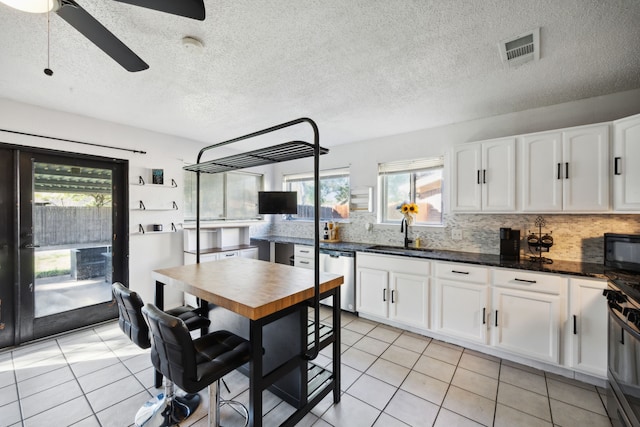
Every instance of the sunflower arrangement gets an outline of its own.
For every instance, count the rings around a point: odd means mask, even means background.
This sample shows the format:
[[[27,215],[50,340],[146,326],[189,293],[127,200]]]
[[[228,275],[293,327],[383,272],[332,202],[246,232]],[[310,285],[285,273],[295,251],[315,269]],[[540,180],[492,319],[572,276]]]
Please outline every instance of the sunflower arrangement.
[[[418,210],[418,205],[414,203],[403,203],[400,207],[400,211],[404,216],[408,224],[412,223],[416,214],[418,214],[419,208]]]

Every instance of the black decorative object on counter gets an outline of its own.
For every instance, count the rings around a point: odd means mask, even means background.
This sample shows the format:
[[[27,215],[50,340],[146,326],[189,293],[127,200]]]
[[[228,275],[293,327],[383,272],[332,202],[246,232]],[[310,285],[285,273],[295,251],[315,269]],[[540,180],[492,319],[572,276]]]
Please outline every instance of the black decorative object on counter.
[[[527,240],[530,252],[531,251],[537,252],[539,254],[530,257],[530,262],[538,262],[542,264],[552,264],[553,260],[542,256],[542,252],[549,252],[551,246],[553,246],[553,238],[551,235],[552,231],[548,233],[542,234],[542,227],[546,227],[546,221],[542,216],[538,216],[535,221],[535,224],[538,228],[538,233],[532,233],[530,230]]]

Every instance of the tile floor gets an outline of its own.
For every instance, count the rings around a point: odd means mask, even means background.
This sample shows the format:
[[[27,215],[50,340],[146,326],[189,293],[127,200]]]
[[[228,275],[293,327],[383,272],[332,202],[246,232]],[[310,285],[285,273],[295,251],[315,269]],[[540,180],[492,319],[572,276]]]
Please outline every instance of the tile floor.
[[[606,390],[537,370],[345,314],[342,318],[342,398],[340,404],[334,405],[330,395],[297,425],[302,426],[378,427],[413,426],[611,426],[604,405]],[[0,426],[71,426],[131,426],[138,407],[159,391],[153,388],[153,371],[148,353],[131,344],[119,330],[115,321],[0,353]],[[264,426],[276,426],[292,412],[292,407],[265,391]],[[248,379],[235,371],[226,377],[232,396],[243,402],[248,402]],[[207,392],[203,391],[204,404],[182,426],[206,427]],[[221,413],[226,426],[242,426],[241,418],[229,408]],[[323,365],[330,365],[330,351],[324,351],[316,361]],[[330,310],[323,310],[323,316],[330,316]]]

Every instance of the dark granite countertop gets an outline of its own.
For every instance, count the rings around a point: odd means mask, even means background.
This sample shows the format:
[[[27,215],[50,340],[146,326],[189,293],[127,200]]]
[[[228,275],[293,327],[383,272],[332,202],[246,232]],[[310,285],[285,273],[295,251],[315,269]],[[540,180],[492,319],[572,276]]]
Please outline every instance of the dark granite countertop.
[[[495,267],[517,269],[537,272],[572,275],[595,278],[606,279],[604,264],[587,263],[571,261],[554,260],[552,264],[548,264],[537,262],[531,262],[528,257],[515,261],[501,260],[499,255],[431,249],[405,249],[400,247],[377,245],[366,243],[348,242],[326,243],[321,241],[320,248],[325,249],[395,255],[442,261],[465,263]],[[260,236],[251,239],[280,243],[302,244],[312,246],[314,239],[279,236]]]

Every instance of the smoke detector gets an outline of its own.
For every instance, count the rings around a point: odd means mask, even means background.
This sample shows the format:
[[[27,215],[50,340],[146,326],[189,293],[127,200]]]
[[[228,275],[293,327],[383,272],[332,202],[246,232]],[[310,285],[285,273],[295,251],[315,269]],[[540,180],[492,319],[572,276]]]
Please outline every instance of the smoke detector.
[[[204,45],[201,40],[191,36],[186,36],[181,39],[182,44],[187,51],[193,51],[195,52],[200,51],[203,49]]]
[[[516,67],[531,61],[535,61],[539,60],[540,54],[540,46],[539,42],[540,28],[536,28],[536,29],[523,33],[515,37],[503,40],[499,43],[499,49],[501,58],[504,64],[510,67]]]

